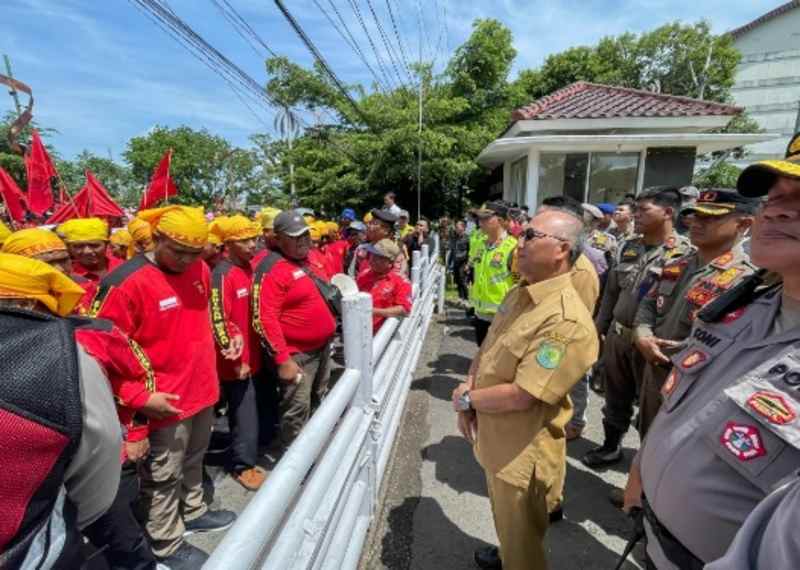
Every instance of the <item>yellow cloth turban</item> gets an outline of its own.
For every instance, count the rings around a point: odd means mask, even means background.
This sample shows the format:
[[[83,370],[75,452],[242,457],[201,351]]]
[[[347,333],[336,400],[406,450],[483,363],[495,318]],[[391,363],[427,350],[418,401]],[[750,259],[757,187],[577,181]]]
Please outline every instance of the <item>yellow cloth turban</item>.
[[[316,242],[320,241],[322,236],[325,235],[327,230],[325,222],[319,222],[315,221],[309,225],[310,236],[312,241]]]
[[[130,245],[132,241],[132,237],[128,230],[124,229],[116,230],[110,237],[110,242],[115,245],[126,246],[126,247]]]
[[[281,213],[280,209],[269,207],[265,207],[260,211],[262,228],[267,229],[273,229],[274,220],[277,215]]]
[[[1,252],[29,257],[56,251],[66,251],[66,245],[54,232],[41,228],[29,228],[12,233],[3,244]]]
[[[331,222],[326,222],[327,232],[328,235],[332,235],[337,236],[339,231],[339,225],[335,222],[329,221]]]
[[[152,239],[152,229],[149,223],[137,217],[135,217],[128,223],[127,228],[134,241],[139,242],[145,242]]]
[[[44,262],[34,259],[12,254],[0,253],[0,298],[23,299],[34,299],[40,301],[52,312],[61,316],[69,315],[84,294],[84,290],[61,271]]]
[[[79,242],[102,241],[108,240],[109,232],[108,224],[103,220],[99,218],[80,218],[66,221],[57,227],[56,232],[65,242]]]
[[[364,215],[363,220],[364,223],[368,223],[372,220],[373,216],[371,212],[368,212]]]
[[[215,219],[213,223],[209,226],[209,236],[214,235],[218,237],[222,242],[251,239],[259,236],[261,232],[260,228],[257,224],[246,217],[241,215],[235,215],[231,216],[222,216]]]
[[[222,217],[217,217],[208,226],[209,230],[208,234],[207,243],[219,246],[223,244],[222,240],[217,232],[216,227]]]
[[[7,238],[11,235],[12,231],[0,220],[0,245],[2,245]]]
[[[164,207],[140,211],[137,216],[152,225],[153,231],[165,236],[187,247],[200,248],[206,244],[208,239],[208,224],[205,218],[203,208],[192,207],[177,205],[173,205]]]

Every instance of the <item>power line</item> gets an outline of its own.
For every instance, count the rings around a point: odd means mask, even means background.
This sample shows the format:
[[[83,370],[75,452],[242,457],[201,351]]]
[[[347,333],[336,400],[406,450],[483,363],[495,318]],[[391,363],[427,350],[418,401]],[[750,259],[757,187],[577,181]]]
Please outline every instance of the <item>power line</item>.
[[[369,9],[378,29],[379,34],[384,45],[395,73],[400,83],[400,85],[407,88],[399,71],[397,62],[399,59],[394,50],[380,22],[371,0],[366,0]]]
[[[339,19],[344,27],[340,27],[326,9],[320,4],[318,0],[313,0],[314,3],[323,14],[332,26],[354,52],[358,55],[362,62],[369,71],[375,80],[377,89],[386,92],[386,88],[381,79],[369,63],[355,39],[340,14],[332,0],[328,0]]]
[[[345,87],[330,67],[322,55],[308,36],[283,3],[282,0],[275,0],[276,4],[300,38],[309,50],[318,63],[350,105],[358,117],[362,120],[365,125],[370,126],[371,123],[356,102],[351,96]]]
[[[405,49],[394,14],[390,0],[385,0],[390,19],[393,29],[395,37],[399,47],[401,57],[407,73],[413,84],[413,80]]]
[[[359,23],[363,31],[366,36],[376,58],[379,67],[384,75],[386,82],[390,87],[392,89],[396,88],[392,81],[388,80],[389,75],[386,71],[387,67],[382,58],[379,51],[376,47],[372,37],[365,23],[359,7],[355,0],[348,0],[348,2],[356,16]]]
[[[237,11],[227,0],[210,0],[234,28],[240,36],[252,46],[259,56],[260,54],[257,46],[261,46],[262,49],[272,57],[278,57],[277,53],[271,49],[261,37]]]

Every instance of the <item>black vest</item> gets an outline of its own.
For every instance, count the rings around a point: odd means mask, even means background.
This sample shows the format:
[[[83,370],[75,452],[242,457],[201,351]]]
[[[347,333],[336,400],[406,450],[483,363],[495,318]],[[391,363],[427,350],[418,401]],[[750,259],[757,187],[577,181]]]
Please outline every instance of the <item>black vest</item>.
[[[76,509],[66,496],[63,484],[65,471],[75,454],[80,443],[82,430],[82,408],[77,350],[74,335],[75,322],[40,313],[0,309],[0,439],[9,451],[0,460],[6,481],[10,483],[7,489],[7,503],[1,506],[4,515],[18,523],[13,536],[0,536],[0,568],[19,568],[29,555],[28,562],[44,560],[45,555],[54,568],[79,567],[78,551],[80,540],[76,523]],[[37,447],[32,449],[27,445],[36,441]],[[63,540],[62,547],[53,540]]]

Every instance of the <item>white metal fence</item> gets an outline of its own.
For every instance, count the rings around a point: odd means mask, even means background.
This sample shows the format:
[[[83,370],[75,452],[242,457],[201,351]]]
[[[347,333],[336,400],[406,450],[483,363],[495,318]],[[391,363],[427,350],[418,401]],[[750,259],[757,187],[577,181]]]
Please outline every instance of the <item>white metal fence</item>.
[[[302,569],[346,570],[357,568],[408,394],[410,384],[435,305],[441,314],[444,306],[445,272],[438,260],[438,236],[434,236],[434,251],[429,253],[427,245],[413,255],[411,273],[414,301],[412,314],[404,319],[389,318],[372,338],[372,300],[368,294],[358,293],[343,300],[343,334],[346,370],[295,441],[287,451],[203,567],[209,570],[232,570],[258,568],[287,570]]]

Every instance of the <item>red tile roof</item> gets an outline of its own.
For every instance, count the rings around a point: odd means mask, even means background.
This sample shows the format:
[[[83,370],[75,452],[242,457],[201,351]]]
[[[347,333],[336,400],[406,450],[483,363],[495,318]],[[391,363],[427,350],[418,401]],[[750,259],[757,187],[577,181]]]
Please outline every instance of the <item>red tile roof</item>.
[[[512,113],[512,121],[525,120],[582,119],[655,117],[680,117],[722,115],[736,115],[742,112],[742,108],[718,103],[683,97],[655,93],[642,90],[610,86],[579,81],[554,92]]]
[[[728,32],[730,34],[735,38],[736,38],[770,20],[800,6],[800,0],[793,0],[776,8],[743,26],[736,28]]]

